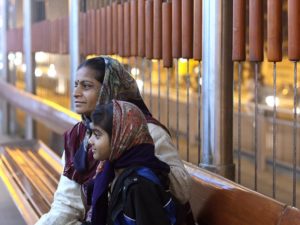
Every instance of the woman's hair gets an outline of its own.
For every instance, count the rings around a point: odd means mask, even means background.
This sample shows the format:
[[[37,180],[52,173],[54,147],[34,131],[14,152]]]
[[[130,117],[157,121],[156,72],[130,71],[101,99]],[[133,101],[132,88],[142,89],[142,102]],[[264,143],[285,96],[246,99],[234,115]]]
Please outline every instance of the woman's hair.
[[[95,111],[92,114],[92,121],[95,126],[99,126],[100,127],[107,132],[110,138],[111,138],[112,134],[113,118],[113,103],[109,103],[103,105],[97,104],[96,107]]]
[[[91,58],[83,62],[77,69],[78,70],[84,67],[86,67],[90,69],[95,71],[96,75],[95,79],[101,83],[102,84],[104,79],[105,73],[105,60],[101,57],[94,57],[96,58]]]

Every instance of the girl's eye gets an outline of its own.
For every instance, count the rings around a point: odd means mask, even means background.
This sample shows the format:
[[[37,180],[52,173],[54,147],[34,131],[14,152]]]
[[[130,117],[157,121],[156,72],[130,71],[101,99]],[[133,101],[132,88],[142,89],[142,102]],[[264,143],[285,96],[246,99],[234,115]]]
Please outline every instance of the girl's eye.
[[[89,128],[86,132],[88,137],[90,138],[92,135],[91,129],[90,131]]]
[[[98,139],[102,136],[101,133],[95,132],[94,133],[95,137]]]

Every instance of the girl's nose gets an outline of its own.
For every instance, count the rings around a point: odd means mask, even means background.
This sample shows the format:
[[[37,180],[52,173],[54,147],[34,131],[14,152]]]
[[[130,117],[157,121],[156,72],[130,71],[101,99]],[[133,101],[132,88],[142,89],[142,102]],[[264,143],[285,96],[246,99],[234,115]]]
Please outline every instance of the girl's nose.
[[[92,134],[88,140],[88,144],[93,145],[93,136]]]

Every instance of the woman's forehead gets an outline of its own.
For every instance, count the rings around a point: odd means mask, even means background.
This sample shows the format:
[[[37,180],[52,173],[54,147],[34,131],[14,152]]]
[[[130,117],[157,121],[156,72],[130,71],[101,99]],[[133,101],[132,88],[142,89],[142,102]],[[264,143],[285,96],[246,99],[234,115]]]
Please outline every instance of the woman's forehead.
[[[76,74],[76,79],[80,81],[83,80],[98,81],[95,79],[96,75],[96,71],[93,70],[86,67],[83,67],[79,69]]]

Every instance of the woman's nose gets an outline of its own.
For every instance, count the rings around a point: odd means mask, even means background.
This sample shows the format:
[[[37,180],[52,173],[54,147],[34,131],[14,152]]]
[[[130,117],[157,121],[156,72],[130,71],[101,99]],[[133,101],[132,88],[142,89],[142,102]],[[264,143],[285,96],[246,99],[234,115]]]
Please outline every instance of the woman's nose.
[[[83,94],[82,93],[79,87],[75,87],[73,93],[73,97],[76,97],[74,98],[79,97]]]

